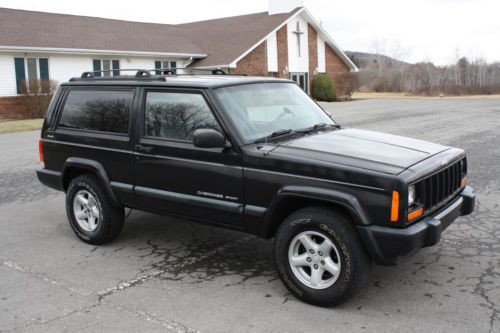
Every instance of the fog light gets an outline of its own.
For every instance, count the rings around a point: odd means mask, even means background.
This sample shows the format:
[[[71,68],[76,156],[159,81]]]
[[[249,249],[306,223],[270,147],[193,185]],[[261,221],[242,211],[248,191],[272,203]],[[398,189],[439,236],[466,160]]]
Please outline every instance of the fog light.
[[[409,221],[411,221],[423,215],[424,211],[424,209],[422,208],[420,208],[413,211],[408,214],[407,219]]]

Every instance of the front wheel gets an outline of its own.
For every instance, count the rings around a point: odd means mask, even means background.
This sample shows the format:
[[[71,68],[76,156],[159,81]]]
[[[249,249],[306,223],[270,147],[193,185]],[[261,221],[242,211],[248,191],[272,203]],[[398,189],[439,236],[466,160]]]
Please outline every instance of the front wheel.
[[[312,207],[300,210],[290,215],[283,223],[278,230],[275,241],[275,257],[278,274],[285,285],[296,297],[308,303],[323,306],[331,306],[339,304],[346,300],[361,287],[367,274],[370,263],[356,233],[351,225],[350,219],[346,216],[333,210],[321,207]]]

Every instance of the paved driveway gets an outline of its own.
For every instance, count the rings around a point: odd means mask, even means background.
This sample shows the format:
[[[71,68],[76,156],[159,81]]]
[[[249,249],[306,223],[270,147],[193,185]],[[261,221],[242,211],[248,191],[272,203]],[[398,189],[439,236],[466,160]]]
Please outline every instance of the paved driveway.
[[[75,237],[66,220],[63,194],[45,188],[37,182],[33,169],[37,166],[37,132],[0,135],[0,331],[72,331],[105,332],[176,331],[228,332],[247,331],[342,331],[411,331],[500,332],[500,100],[417,100],[370,100],[326,105],[338,121],[348,126],[399,134],[465,148],[469,157],[470,180],[477,193],[477,213],[458,219],[446,232],[440,245],[422,250],[396,267],[373,267],[370,278],[361,294],[340,307],[325,309],[303,304],[290,296],[273,271],[272,241],[260,240],[248,235],[140,212],[132,212],[119,239],[111,244],[99,247],[84,244]]]

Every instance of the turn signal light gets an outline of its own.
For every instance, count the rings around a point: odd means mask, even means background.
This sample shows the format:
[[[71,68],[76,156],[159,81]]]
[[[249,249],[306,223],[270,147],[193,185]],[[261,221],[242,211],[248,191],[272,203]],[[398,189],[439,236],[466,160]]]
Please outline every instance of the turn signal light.
[[[413,211],[408,214],[407,219],[409,221],[411,221],[423,215],[424,209],[422,208],[420,208]]]
[[[391,216],[391,222],[397,222],[399,219],[399,194],[397,191],[393,191],[392,196]]]
[[[43,145],[43,142],[41,138],[39,141],[39,161],[42,163],[44,163]]]
[[[461,186],[462,188],[466,186],[468,181],[467,178],[468,177],[464,177],[461,182]]]

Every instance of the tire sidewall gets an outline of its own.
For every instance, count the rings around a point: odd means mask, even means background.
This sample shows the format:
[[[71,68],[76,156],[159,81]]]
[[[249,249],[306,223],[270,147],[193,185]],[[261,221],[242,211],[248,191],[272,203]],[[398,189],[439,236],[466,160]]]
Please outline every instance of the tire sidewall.
[[[85,177],[79,177],[72,181],[68,189],[66,197],[66,207],[68,219],[72,228],[79,238],[88,242],[94,242],[100,239],[105,232],[107,212],[103,203],[103,195],[99,188],[91,181]],[[97,227],[93,232],[89,232],[81,228],[76,219],[73,208],[75,195],[81,190],[85,190],[91,193],[95,199],[99,209],[99,222]]]
[[[351,291],[355,270],[353,266],[353,252],[347,241],[349,235],[345,235],[345,230],[341,224],[341,221],[326,221],[319,215],[313,213],[311,214],[293,214],[284,221],[277,234],[275,246],[275,257],[278,273],[288,289],[297,297],[306,302],[313,304],[324,306],[333,305],[339,303],[345,299]],[[340,274],[334,284],[327,288],[321,289],[317,289],[311,288],[302,283],[294,274],[290,265],[288,255],[290,244],[294,237],[305,231],[314,231],[319,233],[333,242],[339,253],[340,257],[341,267]]]

